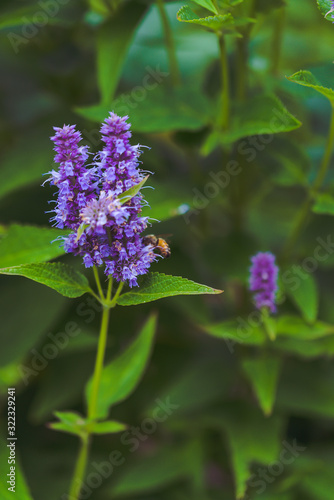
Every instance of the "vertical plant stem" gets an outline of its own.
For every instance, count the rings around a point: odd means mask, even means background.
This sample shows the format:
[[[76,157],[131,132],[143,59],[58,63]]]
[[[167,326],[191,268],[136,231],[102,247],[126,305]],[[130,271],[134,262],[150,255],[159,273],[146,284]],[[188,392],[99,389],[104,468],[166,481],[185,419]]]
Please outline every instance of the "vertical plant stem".
[[[94,275],[96,282],[99,294],[102,299],[104,299],[104,296],[100,280],[97,267],[94,264],[93,269]]]
[[[224,130],[228,128],[229,124],[230,114],[230,96],[229,73],[228,59],[227,55],[225,39],[223,33],[218,36],[219,43],[221,66],[222,91],[221,98],[221,106],[219,119],[219,123],[220,127]]]
[[[89,445],[89,435],[83,437],[81,441],[81,447],[77,461],[70,489],[69,495],[70,499],[78,499],[80,492],[87,464]]]
[[[312,187],[300,209],[297,215],[295,223],[289,237],[283,250],[283,260],[287,260],[299,236],[302,231],[307,220],[312,202],[321,188],[327,173],[334,145],[334,109],[332,106],[330,126],[326,147],[319,171]]]
[[[162,23],[168,55],[170,72],[172,80],[174,86],[179,85],[181,80],[180,77],[179,65],[178,64],[173,36],[171,28],[166,12],[163,0],[157,0],[157,7],[158,7]]]
[[[90,400],[88,406],[88,418],[93,420],[96,416],[96,410],[98,398],[98,394],[101,378],[102,373],[105,354],[107,339],[109,321],[110,311],[110,306],[104,306],[103,308],[101,326],[98,344],[98,348],[93,378],[92,390]],[[109,277],[107,297],[106,297],[109,302],[111,294],[112,281]]]
[[[281,56],[282,48],[282,43],[284,30],[285,18],[285,7],[281,7],[275,14],[275,22],[273,34],[271,54],[271,66],[270,71],[273,76],[277,76],[279,73],[279,68]]]
[[[110,305],[104,305],[102,314],[102,318],[96,359],[93,377],[92,391],[88,405],[88,418],[92,420],[96,418],[96,413],[99,388],[101,380],[107,340],[110,311]],[[78,500],[79,498],[81,487],[87,466],[89,449],[90,435],[88,431],[81,439],[81,447],[77,461],[70,489],[70,496],[71,500]],[[111,300],[112,286],[113,281],[111,277],[109,277],[106,300],[108,304]],[[97,283],[99,282],[96,268],[93,268]]]

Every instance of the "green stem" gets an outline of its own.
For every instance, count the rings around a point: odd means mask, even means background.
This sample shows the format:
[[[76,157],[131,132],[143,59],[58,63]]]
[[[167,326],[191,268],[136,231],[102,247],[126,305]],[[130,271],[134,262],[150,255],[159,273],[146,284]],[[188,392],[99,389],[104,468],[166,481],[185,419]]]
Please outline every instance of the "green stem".
[[[88,406],[88,418],[92,420],[96,417],[96,410],[98,398],[98,394],[101,378],[103,367],[104,360],[107,341],[108,328],[109,322],[110,310],[110,306],[104,306],[103,308],[101,326],[98,344],[98,348],[94,372],[93,377],[92,390],[90,400]],[[107,297],[107,301],[110,301],[112,282],[109,278]]]
[[[330,162],[334,144],[334,107],[332,107],[331,114],[330,128],[327,143],[324,156],[317,176],[314,183],[314,191],[318,191],[322,186],[324,179],[325,179]]]
[[[275,22],[273,34],[271,54],[271,66],[270,71],[273,76],[277,76],[279,72],[279,68],[281,56],[282,48],[282,43],[284,31],[285,17],[285,8],[283,7],[275,13],[276,17],[275,18]]]
[[[111,302],[110,303],[110,308],[115,307],[118,298],[123,288],[124,284],[124,282],[120,282],[117,290]]]
[[[266,333],[271,341],[274,341],[276,338],[276,334],[268,309],[264,306],[261,311],[262,319],[262,323],[264,327]]]
[[[108,288],[105,302],[103,295],[103,293],[101,298],[103,305],[102,319],[95,365],[93,377],[92,391],[88,405],[88,419],[93,420],[96,418],[96,412],[98,400],[98,395],[101,379],[106,348],[108,331],[109,320],[111,305],[110,306],[113,280],[110,277],[108,283]],[[79,498],[81,487],[87,466],[89,448],[90,434],[88,431],[82,438],[82,442],[71,485],[70,492],[70,496],[71,500],[78,500]],[[97,270],[93,271],[96,278]]]
[[[334,145],[334,108],[332,107],[330,126],[326,147],[319,171],[314,182],[314,183],[309,192],[297,215],[295,223],[288,239],[283,250],[283,260],[287,260],[299,236],[302,231],[307,220],[312,203],[321,188],[329,167]]]
[[[104,299],[104,296],[100,280],[97,267],[94,264],[93,269],[93,270],[97,286],[99,294],[101,299]]]
[[[227,55],[225,39],[223,33],[218,36],[220,52],[221,68],[222,89],[221,102],[221,106],[219,119],[219,123],[220,127],[224,130],[228,128],[230,116],[230,96],[229,73],[228,59]]]
[[[89,445],[89,436],[82,437],[81,447],[77,461],[70,489],[69,496],[72,499],[78,500],[79,496],[83,479],[87,465]]]
[[[173,85],[179,85],[181,80],[180,77],[180,73],[176,53],[173,37],[172,31],[170,25],[166,12],[163,0],[157,0],[157,6],[159,10],[160,15],[163,27],[166,45],[168,54],[169,64]]]

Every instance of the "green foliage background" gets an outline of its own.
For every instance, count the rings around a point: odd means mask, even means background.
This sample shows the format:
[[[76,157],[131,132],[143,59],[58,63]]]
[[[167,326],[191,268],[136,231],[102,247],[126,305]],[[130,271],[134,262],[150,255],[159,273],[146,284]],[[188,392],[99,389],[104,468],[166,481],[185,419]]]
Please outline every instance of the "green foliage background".
[[[93,150],[98,150],[98,124],[110,110],[129,115],[135,141],[149,146],[142,157],[145,170],[155,173],[148,181],[156,190],[144,190],[151,205],[150,216],[163,222],[152,227],[156,234],[170,234],[172,258],[154,265],[153,271],[177,275],[224,290],[224,294],[199,297],[172,297],[160,302],[113,309],[107,355],[109,361],[129,344],[152,310],[158,312],[158,329],[151,361],[135,393],[112,409],[111,418],[139,428],[141,437],[124,442],[119,434],[95,437],[88,474],[115,449],[126,458],[88,497],[94,500],[125,498],[131,500],[230,500],[237,498],[269,500],[330,500],[334,486],[334,367],[333,250],[328,244],[334,236],[334,171],[331,163],[321,190],[312,191],[325,149],[334,94],[333,25],[324,18],[331,7],[330,1],[300,0],[229,0],[217,2],[225,14],[218,14],[215,1],[199,0],[194,3],[109,0],[34,1],[2,0],[0,14],[0,142],[0,268],[23,265],[20,274],[35,273],[34,263],[54,259],[83,272],[83,265],[50,243],[59,233],[49,227],[48,201],[53,196],[51,187],[41,188],[42,176],[52,166],[51,126],[76,123]],[[0,276],[1,333],[0,376],[3,438],[6,434],[6,392],[9,385],[17,388],[17,446],[22,472],[17,479],[18,500],[59,500],[67,492],[77,452],[77,441],[68,434],[55,433],[47,425],[56,410],[84,412],[84,388],[93,370],[100,316],[97,304],[81,295],[88,285],[86,281],[72,291],[72,300],[21,276]],[[267,249],[278,255],[281,271],[278,313],[265,328],[257,321],[247,285],[250,255]],[[216,31],[225,30],[230,77],[230,121],[223,131],[220,121],[221,72]],[[286,253],[286,242],[308,192],[312,194],[312,216]],[[178,407],[152,432],[143,432],[144,421],[166,400]],[[57,333],[66,332],[68,343],[53,359],[37,361]],[[0,449],[1,499],[13,498],[6,485],[6,446]],[[170,25],[177,61],[168,55],[163,19]],[[226,169],[230,161],[237,162],[238,172]],[[285,459],[285,450],[300,446]],[[228,176],[228,183],[212,184]]]

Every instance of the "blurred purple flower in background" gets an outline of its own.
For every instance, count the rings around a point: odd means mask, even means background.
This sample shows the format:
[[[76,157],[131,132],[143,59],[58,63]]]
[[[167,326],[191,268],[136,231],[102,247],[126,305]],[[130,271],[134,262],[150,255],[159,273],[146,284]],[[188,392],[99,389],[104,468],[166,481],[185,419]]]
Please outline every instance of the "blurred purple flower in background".
[[[74,126],[54,127],[55,135],[51,138],[55,145],[55,162],[59,164],[59,170],[51,170],[49,181],[58,188],[56,205],[53,211],[55,215],[51,219],[58,228],[68,228],[74,231],[68,236],[63,238],[65,251],[82,256],[86,267],[105,265],[104,274],[113,276],[117,281],[128,281],[130,286],[137,286],[137,276],[147,273],[151,263],[157,259],[153,245],[144,243],[141,234],[148,226],[148,217],[140,216],[145,200],[140,191],[123,204],[122,194],[143,181],[146,175],[139,168],[140,145],[132,146],[129,141],[131,135],[130,124],[126,121],[128,117],[120,117],[111,112],[100,128],[104,145],[103,149],[94,156],[91,164],[86,164],[89,157],[88,146],[79,146],[81,135]]]
[[[260,252],[251,258],[252,265],[250,269],[250,278],[249,282],[251,291],[257,292],[254,296],[255,304],[258,309],[267,308],[272,312],[276,312],[275,300],[276,296],[278,272],[279,270],[275,262],[275,256],[269,252]]]

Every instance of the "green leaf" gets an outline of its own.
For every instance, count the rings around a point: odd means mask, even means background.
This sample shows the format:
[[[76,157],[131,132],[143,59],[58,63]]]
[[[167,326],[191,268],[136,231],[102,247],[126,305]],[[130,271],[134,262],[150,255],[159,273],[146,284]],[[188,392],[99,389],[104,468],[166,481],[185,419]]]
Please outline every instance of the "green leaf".
[[[109,434],[118,433],[123,431],[127,429],[127,425],[119,422],[110,420],[111,421],[97,422],[92,423],[89,425],[90,431],[94,434]]]
[[[76,435],[80,437],[85,436],[87,432],[86,428],[87,422],[82,416],[76,413],[72,412],[54,412],[54,414],[59,420],[59,422],[53,422],[48,424],[48,427],[54,430],[68,433]]]
[[[334,364],[322,360],[308,361],[292,359],[284,364],[277,393],[276,405],[279,410],[288,411],[290,414],[310,416],[315,415],[322,417],[334,418]]]
[[[90,120],[98,122],[103,121],[112,108],[116,114],[122,115],[127,114],[132,125],[132,131],[146,133],[168,132],[176,130],[198,130],[202,128],[211,121],[211,104],[209,100],[199,89],[190,86],[173,89],[168,85],[163,83],[163,78],[166,79],[170,73],[164,73],[153,77],[156,81],[158,86],[147,92],[145,99],[135,103],[135,106],[129,106],[124,103],[121,96],[111,103],[75,109],[79,114]]]
[[[1,160],[0,181],[0,199],[17,189],[31,184],[35,182],[42,183],[43,175],[49,168],[52,163],[52,149],[49,137],[50,134],[45,135],[45,129],[37,128],[31,132],[26,130],[24,136],[17,139],[12,146],[3,156]]]
[[[246,358],[241,361],[243,371],[251,384],[261,407],[265,415],[270,415],[275,401],[277,384],[282,361],[277,357],[270,355],[264,355],[263,357],[251,358]]]
[[[97,434],[106,434],[117,433],[125,430],[127,427],[126,425],[116,421],[92,422],[78,414],[74,412],[54,412],[54,414],[59,420],[59,422],[53,422],[48,424],[48,427],[54,430],[77,435],[80,437],[85,437],[88,433]]]
[[[331,194],[327,193],[321,193],[316,196],[315,202],[312,208],[313,213],[322,214],[334,215],[334,198]]]
[[[192,1],[198,5],[199,5],[216,14],[218,14],[217,8],[216,7],[212,1],[213,0],[194,0]]]
[[[329,13],[332,9],[332,2],[329,0],[317,0],[317,4],[320,11],[327,20],[333,22],[333,20],[330,13],[329,15]]]
[[[317,80],[313,74],[309,71],[302,70],[286,78],[291,81],[300,85],[311,88],[328,98],[333,107],[334,105],[334,90],[330,88],[323,87]]]
[[[267,134],[269,135],[276,134],[293,130],[301,126],[301,122],[292,115],[278,98],[272,95],[263,95],[251,99],[245,104],[236,107],[232,115],[232,121],[229,129],[223,133],[214,130],[208,137],[202,148],[202,153],[206,155],[210,153],[219,145],[226,145],[237,141],[242,138],[250,136]],[[245,141],[240,143],[239,148],[241,154],[247,154],[251,149],[248,143]]]
[[[266,335],[262,325],[254,326],[242,318],[238,318],[238,320],[229,320],[210,324],[200,325],[200,328],[206,333],[212,336],[226,340],[227,345],[233,353],[235,344],[260,345],[266,341]]]
[[[334,326],[321,321],[318,321],[313,324],[307,324],[303,319],[298,316],[288,315],[283,315],[278,318],[276,324],[276,328],[277,336],[292,337],[296,339],[305,340],[309,340],[321,338],[329,335],[334,333]]]
[[[228,13],[228,14],[212,16],[207,17],[203,18],[199,18],[190,8],[188,5],[181,7],[177,14],[177,19],[182,22],[186,22],[199,25],[209,29],[213,31],[219,31],[225,27],[231,27],[234,23],[234,19],[232,15]]]
[[[133,2],[130,7],[127,5],[121,9],[109,20],[100,28],[97,43],[97,53],[98,81],[101,94],[101,99],[102,103],[110,103],[116,90],[127,53],[136,28],[147,7],[147,5]],[[103,119],[109,114],[106,112]]]
[[[228,394],[232,381],[235,375],[234,368],[227,363],[222,363],[222,358],[219,356],[214,359],[212,355],[210,360],[198,361],[186,365],[182,370],[159,396],[159,400],[164,401],[169,401],[174,405],[176,419],[183,415],[193,415],[197,412],[202,412],[204,408],[208,407],[215,403],[222,401]],[[148,408],[145,413],[150,416],[154,417],[158,402],[154,401]],[[169,417],[171,419],[172,413]]]
[[[126,293],[122,294],[117,301],[118,304],[124,306],[136,305],[145,303],[172,296],[183,295],[219,294],[223,292],[221,290],[217,290],[207,286],[196,283],[185,278],[167,275],[157,272],[146,275],[138,288]]]
[[[111,497],[126,497],[134,495],[141,495],[157,492],[180,480],[189,480],[194,476],[200,452],[199,447],[196,442],[191,442],[185,444],[164,446],[140,456],[131,461],[127,469],[116,483],[109,491]]]
[[[283,285],[287,293],[296,305],[301,312],[303,317],[305,321],[311,323],[315,322],[318,313],[319,301],[319,297],[317,285],[315,280],[312,274],[303,272],[301,278],[297,287],[294,281],[293,283],[288,282]]]
[[[27,378],[28,382],[33,381],[38,374],[38,371],[33,370],[31,366],[31,359],[34,355],[30,351],[46,333],[54,331],[56,324],[59,325],[59,319],[62,315],[66,306],[67,300],[60,295],[56,294],[50,289],[43,288],[31,281],[25,280],[15,280],[1,276],[0,283],[0,300],[2,311],[7,313],[2,315],[0,334],[1,349],[0,352],[0,366],[5,366],[11,363],[16,363],[16,371],[22,383],[25,379],[24,367],[27,367]],[[36,304],[38,304],[38,318],[36,315]],[[27,363],[22,359],[28,355]]]
[[[53,241],[61,235],[67,236],[68,232],[54,229],[32,226],[23,226],[14,224],[6,228],[0,237],[0,268],[9,267],[32,263],[41,262],[53,259],[65,253],[64,248],[60,246],[60,241]]]
[[[122,205],[131,200],[140,190],[147,181],[149,177],[149,175],[144,178],[144,179],[134,186],[127,190],[122,193],[117,197],[121,204]]]
[[[102,374],[98,397],[97,414],[98,418],[106,418],[110,407],[121,402],[131,394],[138,384],[143,375],[149,360],[153,343],[157,320],[155,315],[151,315],[141,330],[138,336],[123,353],[104,367]],[[88,402],[90,398],[92,389],[92,378],[86,388],[86,396]]]
[[[7,480],[11,465],[8,464],[9,448],[6,446],[10,443],[1,438],[0,443],[0,474],[2,479],[0,482],[0,496],[1,500],[11,500],[15,499],[26,500],[34,500],[30,492],[22,472],[18,459],[16,457],[15,469],[16,481],[15,488],[15,492],[8,490],[11,485],[7,484]],[[16,455],[18,451],[16,446]]]
[[[31,264],[9,267],[0,269],[0,274],[23,276],[45,285],[55,290],[59,293],[67,297],[74,298],[82,295],[90,290],[87,278],[82,274],[73,268],[63,263],[41,263],[39,264]]]
[[[248,479],[252,476],[251,465],[254,461],[263,464],[269,464],[275,461],[278,457],[281,450],[281,439],[282,423],[280,419],[276,417],[265,417],[257,410],[245,403],[231,403],[223,405],[223,409],[208,417],[209,421],[226,433],[229,443],[236,487],[236,495],[237,499],[243,498],[246,492]]]
[[[36,25],[36,10],[38,7],[34,4],[29,6],[16,9],[12,11],[6,12],[1,12],[0,29],[6,29],[13,28],[21,26],[25,26],[31,24]],[[58,16],[48,16],[48,23],[53,24],[57,24],[61,21]]]
[[[193,201],[193,197],[188,190],[181,186],[179,186],[167,181],[157,185],[156,180],[151,182],[153,189],[147,189],[145,193],[145,197],[149,205],[143,207],[142,215],[150,217],[151,222],[168,220],[172,218],[184,215],[187,221],[188,217],[187,213],[190,212]]]
[[[321,356],[334,357],[334,335],[330,335],[319,339],[309,340],[303,340],[297,339],[290,337],[281,337],[276,340],[274,348],[280,350],[280,351],[292,353],[298,356],[309,359],[315,358]]]

